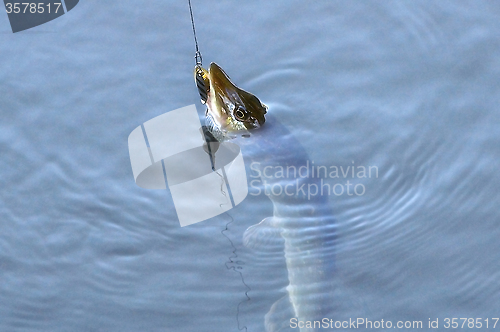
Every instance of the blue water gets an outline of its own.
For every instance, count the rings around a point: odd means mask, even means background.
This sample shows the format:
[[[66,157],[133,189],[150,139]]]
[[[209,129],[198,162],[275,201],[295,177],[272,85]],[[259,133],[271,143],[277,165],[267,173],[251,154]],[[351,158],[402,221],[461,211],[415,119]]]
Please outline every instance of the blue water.
[[[438,319],[442,331],[446,317],[490,318],[499,317],[500,236],[498,201],[500,144],[500,82],[500,5],[490,1],[287,1],[239,3],[233,1],[205,2],[192,0],[203,63],[218,62],[239,86],[254,93],[270,107],[269,112],[298,139],[316,166],[377,166],[378,177],[350,179],[365,188],[364,195],[329,195],[329,202],[337,223],[336,266],[333,319],[421,320],[426,331],[428,319]],[[264,195],[250,196],[227,215],[180,229],[169,192],[144,190],[134,184],[126,140],[133,128],[158,115],[194,103],[202,110],[192,76],[194,48],[187,4],[183,1],[88,1],[53,22],[16,34],[10,33],[7,15],[0,15],[0,93],[0,331],[238,331],[237,310],[239,302],[239,327],[265,332],[264,317],[274,302],[286,295],[288,277],[282,245],[278,240],[259,252],[245,247],[242,241],[243,231],[272,213],[272,204]],[[240,275],[225,266],[233,249],[221,232],[233,217],[226,235],[233,241],[251,300],[246,302]],[[329,184],[345,184],[347,178],[333,178]]]

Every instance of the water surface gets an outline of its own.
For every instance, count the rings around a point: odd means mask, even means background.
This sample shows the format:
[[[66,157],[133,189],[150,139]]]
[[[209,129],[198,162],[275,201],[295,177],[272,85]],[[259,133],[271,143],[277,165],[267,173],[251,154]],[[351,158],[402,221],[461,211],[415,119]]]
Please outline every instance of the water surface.
[[[332,186],[349,180],[366,188],[364,195],[329,195],[329,202],[337,223],[335,298],[339,299],[333,319],[420,320],[453,317],[496,317],[498,308],[500,241],[498,200],[500,143],[499,121],[500,7],[491,1],[390,1],[287,1],[240,3],[234,1],[192,2],[204,64],[216,61],[238,85],[252,92],[270,106],[270,112],[297,138],[316,166],[377,166],[379,177],[327,179]],[[250,196],[230,214],[180,229],[169,191],[145,191],[134,184],[127,148],[127,135],[138,125],[162,113],[199,102],[192,76],[194,48],[187,4],[181,1],[87,1],[57,20],[18,34],[9,33],[7,15],[0,15],[1,47],[0,196],[0,330],[13,331],[237,331],[236,306],[246,298],[240,276],[225,265],[233,249],[221,232],[233,217],[227,234],[236,246],[251,301],[240,304],[239,323],[250,331],[264,331],[264,317],[273,303],[286,294],[287,274],[282,248],[277,244],[264,251],[252,251],[241,244],[244,230],[272,213],[272,205],[264,195]]]

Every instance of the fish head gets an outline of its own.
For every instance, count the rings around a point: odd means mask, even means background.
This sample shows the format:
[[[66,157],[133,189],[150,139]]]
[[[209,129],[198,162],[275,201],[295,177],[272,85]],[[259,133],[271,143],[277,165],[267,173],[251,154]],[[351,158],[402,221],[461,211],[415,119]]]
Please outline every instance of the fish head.
[[[222,136],[226,137],[236,133],[259,128],[264,124],[267,111],[267,106],[262,103],[256,96],[236,86],[230,79],[220,66],[215,63],[211,63],[208,71],[198,65],[195,68],[195,77],[202,103],[206,104],[207,108],[206,115],[207,125],[213,132],[217,132],[219,137]]]

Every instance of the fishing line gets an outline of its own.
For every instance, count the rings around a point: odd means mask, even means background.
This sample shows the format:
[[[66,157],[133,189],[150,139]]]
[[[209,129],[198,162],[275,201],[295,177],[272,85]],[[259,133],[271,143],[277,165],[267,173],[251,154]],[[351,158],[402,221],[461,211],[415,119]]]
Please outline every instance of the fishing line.
[[[246,283],[244,279],[243,275],[241,271],[242,267],[237,265],[241,265],[244,263],[241,261],[237,261],[238,256],[236,252],[238,252],[233,242],[224,232],[229,231],[229,226],[235,219],[227,212],[224,214],[228,215],[231,220],[225,225],[225,229],[220,232],[229,242],[232,248],[232,255],[228,257],[228,260],[225,264],[226,268],[232,270],[240,275],[241,280],[246,289],[245,294],[246,299],[239,302],[237,308],[236,318],[238,330],[243,330],[248,331],[246,325],[240,328],[240,323],[239,319],[240,309],[240,305],[251,300],[248,294],[251,289]],[[226,177],[216,172],[220,176],[222,181],[221,186],[221,191],[223,195],[227,198],[227,193],[223,190],[223,186],[226,181]],[[222,207],[223,203],[219,205]]]
[[[245,293],[246,299],[238,303],[237,308],[236,318],[237,322],[238,330],[243,330],[248,331],[246,325],[240,328],[240,323],[239,319],[240,309],[240,305],[251,300],[248,293],[251,289],[246,283],[243,276],[242,272],[240,270],[243,268],[240,266],[234,266],[236,265],[240,265],[244,262],[238,261],[234,261],[233,259],[238,259],[237,250],[232,241],[224,232],[228,231],[228,227],[234,220],[232,216],[226,212],[226,213],[231,219],[226,225],[224,230],[220,231],[222,235],[227,238],[233,248],[232,255],[228,257],[229,261],[224,264],[228,270],[230,269],[239,274],[242,282],[246,289]]]
[[[202,66],[202,57],[200,51],[199,53],[199,49],[196,34],[195,26],[192,9],[191,0],[188,0],[192,25],[193,33],[195,44],[196,50],[195,57],[196,65]]]

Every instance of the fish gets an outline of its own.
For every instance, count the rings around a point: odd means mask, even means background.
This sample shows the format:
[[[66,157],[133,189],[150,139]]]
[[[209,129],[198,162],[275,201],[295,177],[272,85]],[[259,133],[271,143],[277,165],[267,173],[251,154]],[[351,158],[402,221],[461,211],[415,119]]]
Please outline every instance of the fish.
[[[334,286],[333,280],[335,272],[335,245],[337,241],[337,226],[326,196],[309,197],[299,193],[291,196],[284,193],[276,194],[269,190],[266,194],[273,204],[273,215],[248,229],[243,236],[243,243],[249,247],[257,247],[270,240],[284,245],[284,252],[287,268],[289,284],[286,289],[288,294],[273,305],[265,318],[266,332],[279,331],[291,324],[293,317],[302,322],[319,320],[330,315],[334,310],[334,301],[332,297]],[[286,166],[306,167],[309,157],[297,139],[274,117],[267,115],[268,121],[264,127],[268,108],[256,96],[237,87],[218,64],[211,63],[208,71],[198,64],[194,68],[195,81],[203,104],[207,105],[206,116],[206,128],[210,132],[211,142],[232,139],[241,147],[246,162],[251,161],[252,169],[263,175],[266,167]],[[319,185],[319,179],[309,176],[292,178],[266,178],[267,185],[284,187],[295,184],[299,186]],[[301,332],[320,331],[315,328],[300,328]],[[279,237],[283,242],[272,240]],[[251,131],[251,139],[247,136]]]
[[[201,103],[207,106],[205,117],[206,127],[218,141],[224,141],[242,135],[248,135],[248,130],[259,129],[265,122],[265,114],[267,113],[268,107],[264,104],[254,95],[236,86],[220,66],[212,62],[207,70],[197,63],[194,69],[194,77],[201,99]]]
[[[256,251],[276,250],[276,245],[282,246],[287,270],[288,280],[285,296],[275,302],[265,317],[265,327],[267,332],[296,330],[302,332],[322,331],[322,328],[314,327],[293,328],[295,320],[303,322],[320,321],[324,318],[335,318],[338,302],[337,293],[338,287],[336,260],[336,249],[338,245],[338,225],[327,195],[319,195],[309,197],[298,189],[313,186],[321,187],[321,180],[313,176],[307,166],[312,161],[297,137],[281,123],[277,117],[270,114],[267,118],[266,125],[257,131],[252,132],[251,138],[237,138],[233,141],[240,146],[246,164],[250,164],[250,182],[256,181],[257,185],[250,187],[260,189],[272,203],[272,211],[260,222],[246,230],[243,236],[243,244]],[[276,170],[279,166],[307,170],[301,174],[286,176],[266,176],[266,169]],[[284,188],[281,192],[272,188]],[[290,195],[284,191],[288,188]]]

